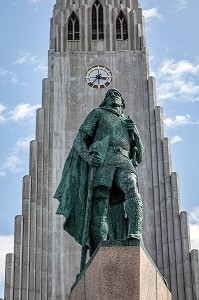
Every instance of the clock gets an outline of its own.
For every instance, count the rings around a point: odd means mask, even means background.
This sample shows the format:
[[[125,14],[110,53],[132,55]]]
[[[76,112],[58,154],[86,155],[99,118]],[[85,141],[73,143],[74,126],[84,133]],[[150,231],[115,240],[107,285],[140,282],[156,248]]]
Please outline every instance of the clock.
[[[102,66],[97,65],[99,66],[94,66],[89,69],[86,73],[85,78],[86,82],[90,87],[99,89],[104,88],[105,88],[111,83],[112,79],[112,75],[111,71],[106,67]]]

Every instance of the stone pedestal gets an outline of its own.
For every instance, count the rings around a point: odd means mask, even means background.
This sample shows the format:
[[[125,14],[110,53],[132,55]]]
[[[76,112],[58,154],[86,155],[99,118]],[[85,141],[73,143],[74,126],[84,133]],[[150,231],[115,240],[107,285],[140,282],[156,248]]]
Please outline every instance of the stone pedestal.
[[[87,266],[81,275],[78,281],[73,286],[69,299],[72,300],[108,300],[112,299],[117,300],[171,300],[171,295],[165,283],[158,270],[152,261],[150,257],[144,248],[137,246],[121,246],[109,245],[99,247],[92,259],[88,262]]]

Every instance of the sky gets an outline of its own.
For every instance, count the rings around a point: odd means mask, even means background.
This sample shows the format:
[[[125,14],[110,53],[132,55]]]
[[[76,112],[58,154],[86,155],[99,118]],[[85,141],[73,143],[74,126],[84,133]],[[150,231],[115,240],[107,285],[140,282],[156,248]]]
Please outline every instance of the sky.
[[[55,0],[8,0],[0,2],[0,34],[1,38],[0,55],[0,185],[0,297],[3,297],[4,268],[5,254],[13,251],[13,243],[14,221],[15,216],[21,214],[21,201],[22,179],[24,175],[28,174],[29,160],[29,142],[35,137],[35,110],[41,106],[41,80],[47,76],[47,57],[49,46],[49,35],[50,21]],[[164,111],[164,120],[165,136],[171,139],[173,171],[177,171],[180,175],[181,209],[190,212],[190,227],[192,248],[199,248],[199,200],[198,183],[199,157],[198,153],[199,143],[198,135],[199,129],[199,55],[198,20],[199,2],[195,0],[140,0],[146,20],[147,47],[149,51],[150,74],[156,78],[157,94],[158,105],[162,106]]]

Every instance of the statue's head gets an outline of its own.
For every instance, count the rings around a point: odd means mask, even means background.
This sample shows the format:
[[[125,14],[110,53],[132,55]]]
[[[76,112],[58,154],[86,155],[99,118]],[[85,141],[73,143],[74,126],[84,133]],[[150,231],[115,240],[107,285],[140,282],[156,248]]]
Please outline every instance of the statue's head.
[[[123,109],[125,108],[125,104],[121,94],[119,90],[112,88],[113,89],[109,89],[105,95],[105,97],[103,101],[100,105],[100,107],[108,106],[113,107],[121,107]]]

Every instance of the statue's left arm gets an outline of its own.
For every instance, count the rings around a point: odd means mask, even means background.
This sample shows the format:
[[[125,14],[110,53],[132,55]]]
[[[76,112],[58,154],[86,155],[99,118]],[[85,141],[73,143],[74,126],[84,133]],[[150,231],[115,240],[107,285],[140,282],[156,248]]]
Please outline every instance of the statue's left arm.
[[[139,164],[143,161],[144,149],[138,129],[134,121],[129,117],[126,120],[126,122],[128,129],[132,136],[132,139],[134,143],[134,147],[136,147],[136,157],[133,159],[136,160],[136,163]]]
[[[135,132],[134,135],[135,145],[137,148],[136,154],[136,158],[137,164],[140,164],[143,160],[144,151],[144,147],[141,140],[138,130],[137,130],[136,134]],[[138,135],[137,133],[138,132]]]

